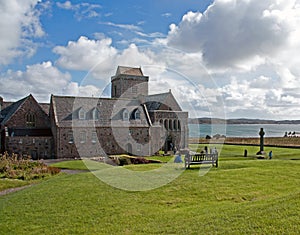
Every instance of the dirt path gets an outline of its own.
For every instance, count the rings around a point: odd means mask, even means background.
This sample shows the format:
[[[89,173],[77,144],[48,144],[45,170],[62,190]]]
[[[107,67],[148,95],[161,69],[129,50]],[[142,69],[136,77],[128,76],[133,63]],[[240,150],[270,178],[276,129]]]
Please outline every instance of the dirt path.
[[[11,193],[21,190],[22,190],[24,189],[32,186],[32,183],[31,185],[27,185],[19,187],[12,188],[6,189],[2,191],[0,191],[0,196],[1,196]]]
[[[0,191],[0,196],[7,195],[7,194],[22,190],[29,187],[33,185],[34,184],[29,184],[31,185],[27,185],[19,187],[12,188],[6,189],[2,191]],[[76,174],[81,173],[88,172],[88,170],[76,170],[62,169],[61,172],[68,174]]]

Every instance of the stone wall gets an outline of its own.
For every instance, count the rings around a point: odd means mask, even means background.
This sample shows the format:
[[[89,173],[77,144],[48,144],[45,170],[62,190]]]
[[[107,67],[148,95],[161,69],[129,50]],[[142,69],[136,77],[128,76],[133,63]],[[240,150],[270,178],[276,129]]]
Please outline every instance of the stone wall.
[[[150,155],[151,148],[149,145],[150,139],[149,128],[123,128],[99,127],[97,128],[59,128],[57,132],[57,137],[60,141],[56,143],[56,148],[57,158],[69,158],[92,157],[105,156],[106,154],[110,155],[119,154],[129,151],[130,154],[137,155]]]
[[[119,97],[126,98],[135,98],[139,96],[140,95],[148,95],[148,77],[137,76],[135,77],[123,75],[118,76],[112,79],[112,85],[111,90],[112,98],[121,98]]]
[[[170,142],[175,148],[175,145],[177,149],[186,148],[188,147],[188,113],[186,112],[182,112],[168,111],[160,110],[158,111],[153,111],[149,113],[152,121],[155,125],[159,125],[162,129],[161,132],[163,132],[160,143],[164,140],[162,139],[165,138],[165,142],[162,149],[165,150],[170,150]]]
[[[30,95],[24,103],[9,120],[10,121],[7,121],[5,125],[11,128],[15,127],[18,128],[23,128],[27,126],[26,119],[26,115],[30,113],[35,115],[35,124],[34,128],[50,128],[50,121],[48,115],[42,111],[41,107],[40,107],[33,98]]]
[[[15,137],[5,137],[6,141],[6,150],[10,153],[15,153],[21,155],[30,155],[32,159],[36,160],[37,159],[44,159],[53,158],[54,155],[53,150],[53,138],[51,137],[35,137],[27,136],[19,137],[13,136]]]

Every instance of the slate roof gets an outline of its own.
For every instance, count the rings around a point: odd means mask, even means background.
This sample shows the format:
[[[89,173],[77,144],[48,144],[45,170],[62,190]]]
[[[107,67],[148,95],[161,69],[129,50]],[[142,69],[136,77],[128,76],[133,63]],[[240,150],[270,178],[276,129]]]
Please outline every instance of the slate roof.
[[[126,67],[124,66],[118,66],[116,73],[116,76],[123,74],[121,75],[125,75],[142,76],[144,76],[142,71],[141,68]]]
[[[171,106],[172,111],[182,111],[175,98],[172,94],[170,90],[169,92],[165,93],[155,94],[146,96],[145,99],[145,103],[148,110],[149,111],[161,110],[162,107],[166,105],[169,106]],[[171,102],[172,100],[173,104]]]
[[[0,120],[0,124],[3,125],[10,119],[19,108],[26,100],[29,96],[27,96],[22,99],[15,102],[13,102],[9,105],[4,108],[1,112]]]
[[[145,97],[145,102],[146,106],[149,111],[158,110],[160,107],[162,105],[169,95],[169,93],[160,93],[162,94],[149,95]]]
[[[112,124],[117,125],[124,123],[122,117],[123,111],[126,107],[130,115],[135,110],[136,110],[138,107],[141,113],[141,118],[139,121],[131,120],[130,123],[131,126],[141,126],[148,127],[149,123],[146,116],[145,111],[139,100],[135,99],[117,99],[105,98],[83,97],[61,96],[57,96],[51,95],[51,105],[53,106],[54,116],[55,121],[57,126],[60,127],[84,126],[88,127],[101,126],[111,126]],[[92,111],[96,108],[99,112],[99,120],[93,120],[92,115]],[[81,109],[85,112],[86,116],[84,120],[79,120],[79,110]]]
[[[26,97],[15,102],[4,102],[3,104],[4,109],[2,109],[0,119],[0,123],[1,125],[5,125],[5,124],[17,111],[25,102],[27,99],[31,98],[35,100],[33,96],[31,94]],[[49,110],[50,104],[39,104],[38,102],[38,104],[43,111],[48,115],[49,114]]]
[[[40,106],[44,112],[48,115],[49,115],[50,103],[39,103]]]
[[[15,102],[11,102],[5,101],[3,103],[2,109],[4,109],[9,106],[13,104]]]

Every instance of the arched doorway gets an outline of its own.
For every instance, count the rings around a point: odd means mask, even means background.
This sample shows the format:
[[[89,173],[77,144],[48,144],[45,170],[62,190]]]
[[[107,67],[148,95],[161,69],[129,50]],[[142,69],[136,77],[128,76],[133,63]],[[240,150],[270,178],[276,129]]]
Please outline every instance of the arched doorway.
[[[173,150],[174,148],[173,138],[172,135],[168,135],[168,137],[166,139],[164,148],[165,152]]]
[[[126,150],[127,154],[132,155],[132,146],[129,142],[126,146]]]

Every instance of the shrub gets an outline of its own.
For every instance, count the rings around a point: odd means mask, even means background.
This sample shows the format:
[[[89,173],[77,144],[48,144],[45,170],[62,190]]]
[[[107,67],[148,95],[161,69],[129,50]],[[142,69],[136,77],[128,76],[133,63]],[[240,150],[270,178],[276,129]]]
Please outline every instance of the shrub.
[[[133,159],[133,164],[147,164],[151,162],[149,160],[142,157],[138,157]]]
[[[17,179],[24,180],[29,180],[34,179],[43,178],[47,176],[58,174],[60,171],[60,168],[50,167],[43,163],[38,161],[33,161],[27,156],[25,157],[16,155],[16,154],[9,155],[8,153],[4,153],[3,155],[0,155],[0,174],[1,178]]]
[[[206,135],[205,139],[211,139],[211,136],[207,135]]]

